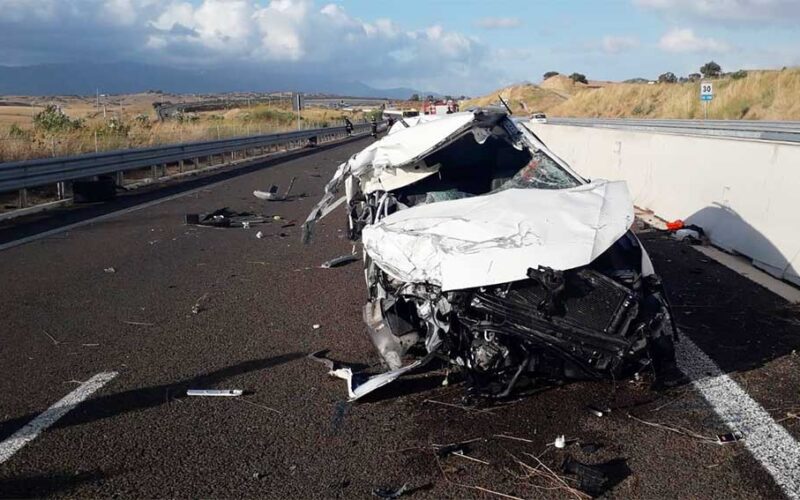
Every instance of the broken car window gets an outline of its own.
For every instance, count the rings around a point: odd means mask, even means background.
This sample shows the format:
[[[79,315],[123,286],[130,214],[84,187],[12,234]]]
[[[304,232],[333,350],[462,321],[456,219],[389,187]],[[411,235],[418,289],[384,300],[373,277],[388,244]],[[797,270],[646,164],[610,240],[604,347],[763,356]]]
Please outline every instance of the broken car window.
[[[537,150],[533,152],[531,160],[509,180],[504,183],[497,189],[494,192],[515,188],[520,189],[562,189],[575,187],[581,184],[578,181],[565,171],[552,159],[541,150]]]

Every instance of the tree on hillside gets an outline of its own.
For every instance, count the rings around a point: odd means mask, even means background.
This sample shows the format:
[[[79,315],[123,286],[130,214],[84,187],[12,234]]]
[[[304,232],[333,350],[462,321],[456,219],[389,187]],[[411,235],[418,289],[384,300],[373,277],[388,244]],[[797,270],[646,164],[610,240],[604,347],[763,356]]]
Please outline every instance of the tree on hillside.
[[[582,74],[575,72],[576,73],[572,73],[569,77],[573,82],[580,83],[588,84],[588,82],[586,76]]]
[[[555,71],[549,71],[543,74],[543,80],[547,80],[549,78],[559,75],[559,72]]]
[[[698,73],[692,73],[688,75],[688,81],[690,81],[692,82],[700,80],[702,76]]]
[[[714,78],[719,76],[722,69],[719,64],[715,63],[714,61],[710,61],[704,65],[700,68],[700,73],[702,73],[703,77],[708,78]]]
[[[675,83],[677,82],[677,78],[675,74],[671,72],[666,72],[660,75],[659,74],[658,81],[660,83]]]
[[[410,100],[416,102],[420,100],[420,98],[419,94],[415,93],[411,95]]]
[[[736,80],[744,78],[747,76],[747,71],[743,70],[738,70],[738,71],[731,73],[730,76],[732,79]]]

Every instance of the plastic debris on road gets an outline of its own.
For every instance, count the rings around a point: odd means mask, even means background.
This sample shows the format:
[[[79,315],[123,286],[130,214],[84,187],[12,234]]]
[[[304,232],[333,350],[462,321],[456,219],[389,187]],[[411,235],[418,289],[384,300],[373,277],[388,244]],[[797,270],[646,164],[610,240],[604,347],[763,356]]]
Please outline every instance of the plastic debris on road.
[[[186,392],[187,396],[204,397],[235,397],[243,395],[243,390],[237,389],[191,389]]]
[[[408,484],[404,484],[398,488],[388,487],[383,487],[374,489],[372,493],[375,496],[386,499],[394,499],[398,498],[404,494],[408,489]]]
[[[568,456],[564,462],[562,467],[565,473],[572,474],[576,476],[578,480],[578,488],[589,495],[596,496],[603,494],[607,486],[609,479],[605,472],[598,466],[584,464],[575,460]]]
[[[255,224],[262,223],[266,221],[264,217],[248,212],[240,212],[234,211],[225,207],[206,214],[189,213],[185,214],[185,224],[191,225],[222,228],[235,227],[249,227]]]
[[[744,439],[744,435],[739,432],[731,432],[729,433],[717,435],[717,439],[720,444],[727,444],[734,443],[743,439]]]
[[[193,306],[192,309],[192,313],[194,314],[198,314],[206,308],[204,306],[209,294],[205,294],[199,298]]]
[[[293,176],[285,193],[282,195],[278,193],[278,186],[273,184],[267,192],[263,191],[257,190],[252,193],[256,198],[267,201],[288,201],[290,198],[290,194],[295,182],[297,178]]]

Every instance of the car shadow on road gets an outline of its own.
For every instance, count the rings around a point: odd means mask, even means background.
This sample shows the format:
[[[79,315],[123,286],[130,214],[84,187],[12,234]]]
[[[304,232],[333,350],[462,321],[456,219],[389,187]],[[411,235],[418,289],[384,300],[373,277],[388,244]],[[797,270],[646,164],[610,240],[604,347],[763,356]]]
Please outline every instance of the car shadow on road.
[[[210,388],[230,378],[247,373],[268,369],[305,357],[305,353],[294,352],[267,358],[250,360],[190,378],[170,383],[140,388],[102,396],[90,399],[84,402],[53,425],[53,428],[62,428],[84,424],[128,413],[162,405],[174,400],[186,397],[186,390],[192,388]],[[16,432],[36,417],[37,413],[33,413],[0,422],[0,439],[4,439]]]
[[[7,478],[0,478],[0,498],[38,498],[67,493],[73,488],[85,483],[102,481],[119,474],[115,472],[110,473],[97,470],[92,471],[70,472],[72,471],[52,472],[41,474],[25,475]]]
[[[800,307],[791,304],[781,297],[694,249],[689,243],[678,241],[665,231],[648,231],[638,234],[653,261],[656,271],[661,277],[668,295],[676,322],[681,331],[689,337],[726,373],[744,372],[756,369],[800,349]],[[730,209],[712,205],[697,212],[685,220],[709,224],[713,221],[726,232],[736,234],[742,245],[759,249],[759,255],[776,257],[781,254],[769,240]]]

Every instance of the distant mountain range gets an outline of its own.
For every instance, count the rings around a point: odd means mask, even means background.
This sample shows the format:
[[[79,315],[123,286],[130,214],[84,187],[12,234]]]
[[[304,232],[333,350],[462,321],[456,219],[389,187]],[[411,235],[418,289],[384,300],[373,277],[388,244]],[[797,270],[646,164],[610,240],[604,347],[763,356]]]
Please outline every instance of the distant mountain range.
[[[174,93],[200,93],[289,91],[310,92],[365,97],[385,97],[393,99],[407,99],[415,93],[421,96],[438,94],[405,88],[378,89],[357,81],[338,81],[315,76],[294,76],[271,74],[266,70],[239,66],[216,68],[212,70],[191,70],[129,62],[110,63],[84,63],[52,64],[29,66],[0,66],[0,94],[11,95],[93,95],[97,91],[108,94],[122,94],[158,90]]]

